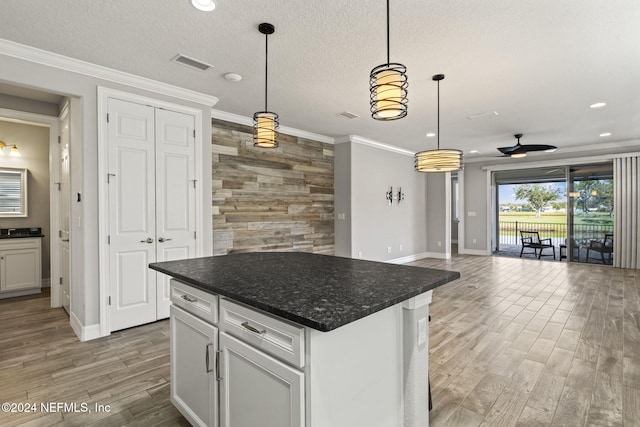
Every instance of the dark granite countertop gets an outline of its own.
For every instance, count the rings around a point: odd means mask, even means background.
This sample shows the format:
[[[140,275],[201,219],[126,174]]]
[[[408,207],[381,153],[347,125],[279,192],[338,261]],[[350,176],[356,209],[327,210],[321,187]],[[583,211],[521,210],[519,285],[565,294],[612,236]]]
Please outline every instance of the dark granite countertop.
[[[30,238],[37,237],[44,237],[44,233],[43,235],[40,227],[30,227],[26,228],[4,228],[0,229],[0,239]]]
[[[185,283],[210,293],[218,294],[300,324],[322,331],[329,331],[401,302],[459,278],[458,272],[416,267],[298,252],[259,252],[154,263],[149,267],[169,275]]]

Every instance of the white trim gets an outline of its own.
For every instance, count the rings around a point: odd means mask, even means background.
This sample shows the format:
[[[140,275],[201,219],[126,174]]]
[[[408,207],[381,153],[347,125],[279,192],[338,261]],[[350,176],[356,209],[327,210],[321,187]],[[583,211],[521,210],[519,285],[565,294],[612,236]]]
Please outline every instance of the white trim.
[[[428,257],[427,253],[420,253],[416,254],[410,255],[404,257],[398,258],[393,259],[385,261],[386,263],[395,264],[403,264],[419,260]]]
[[[458,237],[458,254],[461,254],[461,247],[463,251],[466,245],[465,234],[465,198],[466,200],[465,192],[465,188],[464,169],[458,172],[459,198]]]
[[[459,252],[459,254],[469,255],[482,256],[490,256],[492,255],[491,251],[478,249],[465,249],[464,252]]]
[[[105,206],[98,213],[99,280],[99,300],[100,314],[98,327],[100,336],[107,336],[111,334],[108,302],[109,292],[109,279],[107,235],[109,231],[107,176],[108,170],[108,148],[106,118],[108,107],[108,98],[114,98],[135,103],[140,103],[156,108],[161,108],[194,116],[196,136],[195,141],[195,178],[197,183],[204,183],[202,160],[203,144],[203,115],[202,110],[188,107],[100,86],[97,86],[98,103],[97,108],[98,148],[98,200],[100,206]],[[204,223],[205,219],[203,214],[204,198],[202,187],[196,193],[196,256],[204,256]]]
[[[443,259],[450,259],[451,257],[451,253],[450,251],[448,252],[443,252],[445,253],[437,252],[425,252],[426,257],[430,258]]]
[[[0,116],[10,121],[49,128],[49,173],[50,187],[49,191],[50,199],[50,248],[50,273],[51,277],[59,277],[59,254],[57,250],[53,250],[54,237],[56,233],[59,212],[55,196],[57,192],[54,188],[54,182],[58,182],[59,170],[59,165],[55,160],[54,156],[58,148],[57,139],[59,132],[59,118],[57,117],[8,109],[4,108],[0,108]],[[51,287],[50,302],[52,308],[61,307],[60,296],[60,286],[58,282],[54,280]],[[0,39],[0,49],[1,45],[2,38]]]
[[[96,324],[93,325],[83,326],[75,314],[76,313],[71,312],[70,317],[70,325],[80,341],[86,341],[95,339],[101,337],[100,330],[100,325]]]
[[[336,140],[336,143],[347,142],[357,143],[396,153],[412,157],[416,154],[414,152],[391,145],[383,143],[370,139],[356,135],[349,135],[346,137],[340,138]]]
[[[316,141],[331,144],[335,144],[335,139],[331,137],[286,126],[280,126],[279,131],[280,133],[297,137]],[[212,109],[211,112],[213,118],[243,125],[249,126],[253,126],[253,120],[252,118],[232,113],[225,112],[220,110]]]
[[[0,38],[0,54],[80,74],[134,87],[140,89],[171,96],[180,99],[210,106],[216,105],[219,100],[217,97],[146,78],[98,65],[39,49]]]
[[[432,289],[423,293],[404,301],[402,304],[402,308],[408,310],[415,310],[421,307],[428,306],[432,301]]]
[[[602,163],[613,160],[615,158],[619,158],[631,156],[640,156],[640,152],[629,152],[631,153],[610,154],[590,156],[552,160],[504,165],[493,165],[483,166],[482,169],[490,172],[497,171],[515,170],[545,167],[568,166],[589,163]]]

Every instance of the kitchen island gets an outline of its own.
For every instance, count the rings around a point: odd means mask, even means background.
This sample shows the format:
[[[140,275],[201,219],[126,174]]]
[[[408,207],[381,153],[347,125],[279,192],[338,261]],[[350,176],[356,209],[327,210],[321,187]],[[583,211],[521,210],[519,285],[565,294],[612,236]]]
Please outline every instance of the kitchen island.
[[[172,276],[171,347],[171,400],[192,424],[237,427],[256,425],[323,427],[356,426],[428,426],[428,309],[432,289],[461,277],[455,272],[304,253],[270,253],[242,254],[155,263],[150,268]]]

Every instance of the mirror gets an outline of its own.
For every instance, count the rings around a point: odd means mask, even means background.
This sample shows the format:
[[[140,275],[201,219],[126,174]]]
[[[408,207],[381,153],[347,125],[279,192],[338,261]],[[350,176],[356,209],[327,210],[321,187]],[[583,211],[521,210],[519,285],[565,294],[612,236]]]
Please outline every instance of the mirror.
[[[0,168],[0,217],[27,217],[27,169]]]

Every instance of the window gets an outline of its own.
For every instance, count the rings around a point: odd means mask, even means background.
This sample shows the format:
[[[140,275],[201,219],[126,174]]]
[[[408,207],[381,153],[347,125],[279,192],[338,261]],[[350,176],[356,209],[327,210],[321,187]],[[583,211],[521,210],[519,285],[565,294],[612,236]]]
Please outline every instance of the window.
[[[18,169],[0,168],[0,217],[27,217],[27,169]]]

